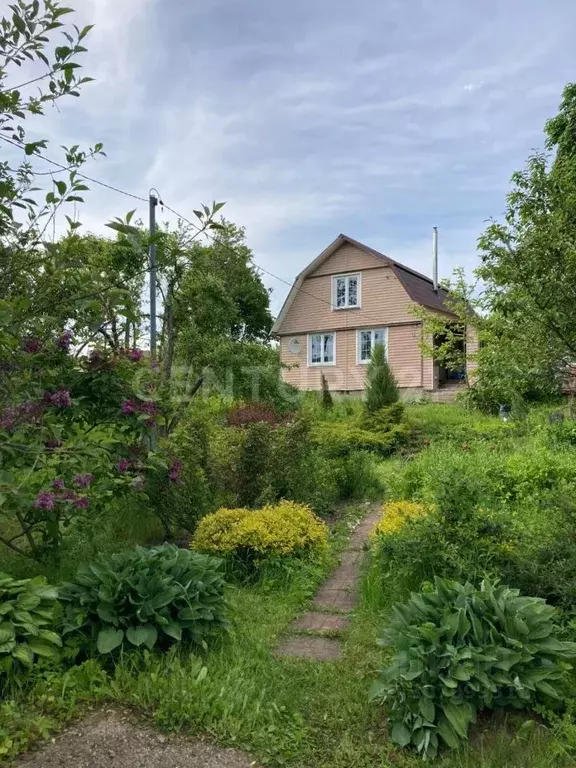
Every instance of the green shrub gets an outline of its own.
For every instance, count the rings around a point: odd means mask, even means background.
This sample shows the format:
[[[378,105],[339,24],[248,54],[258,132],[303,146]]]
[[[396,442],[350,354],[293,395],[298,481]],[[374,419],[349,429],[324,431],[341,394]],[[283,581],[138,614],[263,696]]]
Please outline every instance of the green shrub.
[[[403,402],[397,402],[390,406],[383,407],[376,411],[371,412],[367,411],[363,415],[359,425],[366,430],[377,432],[386,432],[395,426],[401,424],[404,418],[405,408]]]
[[[363,451],[353,451],[343,457],[332,459],[334,466],[339,498],[343,500],[360,500],[378,497],[384,490],[376,471],[378,462],[373,453]]]
[[[54,615],[58,594],[57,589],[49,585],[43,577],[37,577],[32,579],[16,580],[6,574],[0,573],[0,672],[9,673],[17,663],[31,666],[37,657],[57,658],[59,654],[58,649],[62,644],[60,635],[53,631],[55,620]]]
[[[366,386],[365,403],[366,409],[369,413],[373,413],[384,407],[389,406],[398,401],[399,395],[397,384],[386,358],[386,352],[384,344],[376,344],[373,349],[370,363],[368,365],[366,375]]]
[[[404,424],[394,424],[386,432],[372,431],[362,428],[355,423],[326,421],[315,425],[312,430],[312,436],[314,440],[328,456],[346,456],[355,451],[368,451],[384,456],[389,456],[405,441],[409,434],[409,428]]]
[[[256,507],[273,503],[285,498],[308,504],[318,513],[323,514],[329,512],[338,497],[337,470],[312,440],[310,421],[305,418],[297,418],[284,424],[253,423],[241,428],[221,428],[216,431],[211,445],[213,482],[217,489],[218,505],[225,507]]]
[[[163,456],[165,466],[151,471],[147,480],[145,490],[150,503],[150,508],[161,521],[166,537],[172,538],[181,531],[192,533],[198,520],[215,506],[214,493],[210,478],[209,459],[209,446],[210,434],[208,414],[201,414],[197,408],[194,413],[186,415],[167,439],[161,441],[159,448]]]
[[[422,582],[430,581],[435,577],[477,581],[488,576],[496,577],[507,569],[512,551],[518,546],[519,536],[505,515],[471,510],[460,516],[448,514],[436,506],[425,516],[407,520],[398,530],[377,537],[374,552],[383,584],[391,592],[396,590],[400,597],[421,586]]]
[[[188,640],[199,643],[221,630],[225,625],[224,581],[219,560],[168,545],[150,549],[138,548],[110,555],[102,555],[93,562],[78,569],[74,582],[63,585],[60,595],[65,605],[64,633],[72,633],[90,648],[95,645],[99,653],[108,653],[118,648],[163,646],[174,641]]]
[[[412,595],[406,604],[396,604],[384,641],[394,645],[396,653],[392,665],[382,671],[380,680],[373,687],[372,695],[386,704],[390,713],[392,739],[401,746],[413,745],[423,756],[434,758],[442,742],[457,749],[467,737],[469,725],[474,722],[478,711],[485,709],[524,709],[532,707],[538,702],[558,699],[562,681],[570,667],[564,660],[576,656],[576,644],[558,641],[554,636],[555,609],[538,598],[521,596],[518,590],[483,582],[479,590],[470,585],[436,579],[433,591]]]
[[[205,517],[199,524],[191,545],[200,551],[231,558],[252,571],[271,560],[288,558],[313,559],[326,550],[328,539],[328,527],[313,514],[309,507],[290,501],[284,501],[276,505],[254,510],[242,509],[222,509]]]

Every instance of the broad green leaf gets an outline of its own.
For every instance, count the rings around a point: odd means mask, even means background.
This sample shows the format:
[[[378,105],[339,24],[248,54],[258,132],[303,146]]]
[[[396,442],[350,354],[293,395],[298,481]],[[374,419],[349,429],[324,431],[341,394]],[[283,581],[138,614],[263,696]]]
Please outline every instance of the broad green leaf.
[[[126,632],[127,639],[134,645],[138,647],[141,645],[145,645],[150,649],[154,647],[157,639],[157,631],[150,623],[145,625],[141,625],[129,628]]]
[[[103,654],[111,652],[121,644],[124,638],[124,634],[123,630],[111,628],[107,628],[100,631],[97,638],[97,647],[99,652]]]
[[[391,737],[392,741],[402,747],[406,746],[410,743],[411,739],[411,733],[407,726],[402,723],[395,723],[392,729],[391,733]]]
[[[9,622],[0,623],[0,644],[6,643],[14,638],[15,634],[15,630],[13,625]]]
[[[32,649],[29,645],[25,644],[18,644],[12,652],[12,656],[16,659],[25,664],[31,666],[34,660],[34,654]]]
[[[448,721],[443,717],[438,724],[438,733],[440,736],[449,747],[456,750],[459,746],[459,740],[457,735]]]
[[[435,713],[435,706],[433,701],[429,698],[425,697],[421,697],[419,701],[419,708],[422,715],[428,723],[434,723]]]
[[[178,624],[174,623],[170,623],[162,626],[162,630],[168,635],[177,641],[181,641],[182,635],[182,629]]]
[[[29,639],[29,646],[36,655],[53,658],[58,657],[58,653],[52,644],[42,640],[39,638],[33,637]]]
[[[463,738],[467,738],[467,732],[471,719],[471,713],[469,707],[465,701],[453,700],[444,704],[443,709],[445,715],[456,733]]]

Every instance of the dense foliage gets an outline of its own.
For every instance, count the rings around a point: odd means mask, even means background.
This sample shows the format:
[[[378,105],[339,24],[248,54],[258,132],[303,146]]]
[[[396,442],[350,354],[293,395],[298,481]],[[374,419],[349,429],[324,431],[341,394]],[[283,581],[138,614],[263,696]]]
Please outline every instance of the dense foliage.
[[[373,695],[388,705],[392,724],[391,738],[401,746],[413,745],[423,756],[434,757],[441,743],[457,748],[465,738],[480,709],[528,709],[540,700],[560,699],[561,684],[570,668],[565,660],[576,656],[576,644],[558,640],[554,633],[555,610],[541,599],[521,596],[518,590],[483,582],[480,589],[436,578],[434,590],[412,595],[407,602],[395,606],[385,634],[386,641],[392,643],[396,652],[393,663],[383,670],[380,681],[373,687]]]
[[[48,585],[44,576],[31,579],[16,580],[0,572],[0,674],[10,672],[15,664],[31,666],[37,657],[57,658],[62,642],[59,634],[54,631],[55,617],[55,610],[58,593],[54,587]]]
[[[300,558],[312,558],[322,553],[327,547],[328,527],[316,517],[309,508],[304,505],[289,501],[284,501],[277,505],[254,510],[240,509],[222,509],[201,519],[192,542],[192,546],[203,552],[223,556],[232,556],[243,564],[255,567],[261,565],[271,558],[295,557]]]
[[[367,367],[365,399],[366,408],[370,414],[397,402],[399,398],[398,386],[387,360],[386,347],[382,344],[375,344],[372,353],[371,359]]]
[[[140,547],[115,554],[101,556],[93,562],[78,569],[74,582],[63,584],[59,595],[65,606],[64,633],[80,639],[80,643],[105,655],[118,648],[167,646],[171,642],[191,641],[198,644],[222,630],[226,623],[224,592],[224,581],[218,559],[174,547],[170,545],[148,549]]]

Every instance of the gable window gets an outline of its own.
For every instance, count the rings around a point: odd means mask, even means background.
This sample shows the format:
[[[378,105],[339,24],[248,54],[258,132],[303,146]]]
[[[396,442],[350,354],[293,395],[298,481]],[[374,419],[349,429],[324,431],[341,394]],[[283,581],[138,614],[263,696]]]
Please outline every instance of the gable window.
[[[342,275],[333,277],[333,309],[343,309],[360,307],[361,291],[361,274],[353,274],[351,275]]]
[[[357,363],[364,364],[370,362],[373,349],[376,344],[380,344],[384,345],[386,352],[386,357],[388,357],[388,328],[373,329],[358,330],[357,335]]]
[[[329,333],[311,334],[308,338],[308,359],[309,365],[335,365],[335,334],[331,332]]]

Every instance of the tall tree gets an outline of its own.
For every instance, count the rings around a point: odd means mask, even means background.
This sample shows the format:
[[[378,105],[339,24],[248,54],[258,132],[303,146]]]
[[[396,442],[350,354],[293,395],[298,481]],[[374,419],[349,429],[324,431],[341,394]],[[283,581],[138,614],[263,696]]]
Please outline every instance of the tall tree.
[[[566,87],[558,115],[546,124],[547,147],[553,154],[536,153],[531,155],[525,168],[512,176],[513,189],[507,196],[507,211],[503,222],[492,222],[479,240],[481,264],[478,274],[485,284],[485,299],[489,308],[501,318],[500,326],[507,328],[504,337],[526,352],[520,358],[547,361],[546,368],[561,372],[568,360],[576,360],[576,325],[573,321],[573,310],[576,297],[576,86],[571,84]]]

